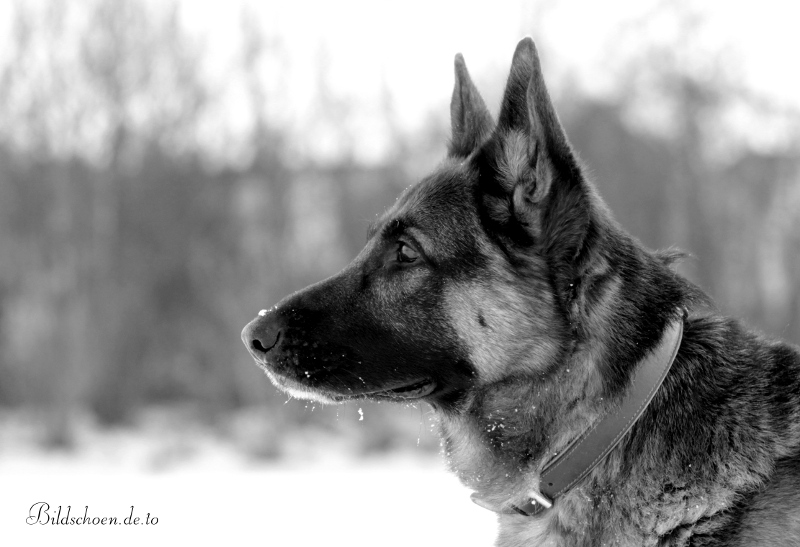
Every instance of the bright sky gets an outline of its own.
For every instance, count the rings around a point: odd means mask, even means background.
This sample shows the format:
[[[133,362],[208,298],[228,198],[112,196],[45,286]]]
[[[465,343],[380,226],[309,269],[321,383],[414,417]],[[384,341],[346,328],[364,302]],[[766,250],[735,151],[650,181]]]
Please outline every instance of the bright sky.
[[[402,124],[414,129],[433,111],[446,112],[453,81],[452,66],[454,53],[461,51],[490,108],[496,109],[514,46],[523,35],[530,34],[539,45],[550,86],[557,89],[570,80],[597,94],[615,90],[615,73],[645,48],[658,45],[681,43],[680,59],[704,70],[719,58],[729,73],[741,78],[744,85],[781,104],[800,106],[800,70],[795,69],[800,40],[796,27],[800,17],[800,4],[783,0],[760,0],[756,6],[752,2],[713,0],[692,3],[657,0],[589,0],[541,1],[502,0],[489,3],[452,0],[408,0],[401,2],[358,0],[317,1],[297,0],[290,2],[270,0],[248,4],[268,29],[280,36],[290,57],[288,77],[280,85],[290,99],[276,114],[287,117],[291,124],[307,124],[314,111],[314,87],[320,71],[319,58],[324,58],[326,85],[333,95],[353,102],[348,122],[369,127],[371,113],[380,105],[382,90],[391,89],[395,111]],[[222,60],[237,38],[240,16],[236,2],[184,0],[186,24],[208,37],[208,53]],[[675,18],[674,13],[688,13],[688,6],[703,19],[696,31],[687,30],[691,17]],[[362,147],[381,146],[367,138]]]
[[[687,66],[696,74],[708,74],[712,86],[720,69],[734,81],[764,97],[770,104],[800,109],[800,75],[795,58],[800,50],[800,3],[781,0],[761,0],[756,4],[739,0],[705,0],[701,2],[659,0],[496,0],[492,3],[461,0],[349,0],[325,1],[303,0],[179,0],[185,27],[204,44],[204,64],[218,87],[225,90],[224,98],[214,97],[216,111],[200,139],[236,152],[235,136],[253,124],[242,80],[230,76],[240,62],[243,12],[280,44],[285,60],[262,66],[263,79],[268,82],[268,116],[290,131],[301,152],[311,155],[335,154],[344,137],[354,140],[348,144],[364,159],[379,157],[390,140],[383,102],[390,96],[396,126],[412,136],[434,115],[446,121],[453,82],[453,56],[460,51],[490,108],[496,111],[515,45],[525,34],[533,37],[539,47],[547,81],[557,99],[559,92],[578,85],[585,94],[622,93],[620,73],[632,66],[652,66],[655,61],[640,62],[644,52],[660,48],[673,51],[678,64]],[[787,133],[786,121],[757,119],[740,112],[735,125],[742,130],[777,140]],[[658,127],[658,94],[642,109],[645,123]],[[13,0],[0,0],[0,32],[8,21]],[[328,106],[320,101],[320,88],[333,100]],[[157,10],[165,4],[155,0],[143,0]]]

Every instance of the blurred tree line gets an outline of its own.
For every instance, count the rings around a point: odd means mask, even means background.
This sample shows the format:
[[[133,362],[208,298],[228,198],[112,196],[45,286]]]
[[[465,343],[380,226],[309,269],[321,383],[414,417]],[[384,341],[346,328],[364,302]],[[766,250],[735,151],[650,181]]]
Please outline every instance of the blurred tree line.
[[[95,0],[81,3],[54,2],[32,8],[18,2],[12,13],[6,51],[0,58],[0,406],[35,409],[45,417],[54,443],[67,443],[74,414],[89,411],[104,423],[123,423],[138,409],[153,403],[191,400],[213,411],[260,404],[274,409],[285,401],[252,365],[238,337],[242,326],[262,308],[344,266],[363,245],[367,222],[444,153],[448,127],[446,97],[423,133],[407,136],[397,128],[388,99],[385,114],[393,145],[382,161],[365,165],[349,149],[326,161],[293,153],[291,130],[271,119],[268,109],[277,82],[262,78],[264,62],[286,62],[285,51],[245,15],[242,19],[242,47],[223,85],[234,86],[250,110],[250,126],[233,137],[218,128],[220,84],[209,79],[202,69],[203,45],[182,28],[178,8],[132,0]],[[631,121],[642,71],[633,69],[618,99],[598,101],[575,91],[557,98],[568,132],[620,222],[650,247],[678,246],[696,255],[685,263],[685,271],[717,299],[722,308],[773,334],[800,342],[800,157],[796,140],[764,152],[740,145],[721,159],[712,147],[729,101],[738,101],[754,112],[768,112],[772,106],[722,82],[646,56],[641,63],[670,104],[673,132],[658,132]],[[345,133],[343,102],[320,88],[321,120]],[[218,151],[235,148],[234,160]],[[296,420],[309,419],[300,408]]]

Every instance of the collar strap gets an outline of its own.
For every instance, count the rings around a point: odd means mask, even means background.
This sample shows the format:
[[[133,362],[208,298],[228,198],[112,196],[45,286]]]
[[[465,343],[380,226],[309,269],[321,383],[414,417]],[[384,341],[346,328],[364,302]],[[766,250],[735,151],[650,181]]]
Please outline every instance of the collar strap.
[[[499,513],[517,513],[527,516],[532,516],[550,508],[558,497],[573,487],[590,473],[619,443],[644,412],[664,380],[674,361],[681,343],[686,311],[670,323],[658,344],[639,364],[631,382],[628,392],[618,408],[601,419],[585,433],[576,439],[554,460],[545,467],[540,476],[540,491],[530,491],[526,498],[519,503],[510,502],[499,508],[492,506],[475,493],[471,498],[476,504]]]

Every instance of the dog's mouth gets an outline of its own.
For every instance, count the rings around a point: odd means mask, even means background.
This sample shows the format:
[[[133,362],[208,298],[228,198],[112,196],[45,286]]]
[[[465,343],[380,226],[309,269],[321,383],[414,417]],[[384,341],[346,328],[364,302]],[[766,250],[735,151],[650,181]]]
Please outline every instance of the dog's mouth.
[[[336,390],[327,389],[321,386],[312,387],[306,384],[285,377],[265,369],[268,376],[276,386],[293,396],[299,398],[319,401],[325,403],[341,403],[355,400],[368,399],[401,402],[410,401],[424,398],[436,391],[437,383],[431,378],[420,378],[376,390],[354,391],[348,390],[347,394],[338,389]]]
[[[436,382],[431,379],[426,378],[403,384],[398,387],[363,393],[356,397],[362,397],[375,399],[399,401],[404,401],[418,399],[428,396],[436,389]]]

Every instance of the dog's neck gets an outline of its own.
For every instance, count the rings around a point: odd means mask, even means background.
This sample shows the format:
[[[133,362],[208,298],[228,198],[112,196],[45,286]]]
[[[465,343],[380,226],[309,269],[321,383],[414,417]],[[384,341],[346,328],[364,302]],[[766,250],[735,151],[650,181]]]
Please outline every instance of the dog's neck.
[[[617,406],[601,418],[560,453],[549,461],[541,472],[538,489],[531,489],[524,498],[511,500],[499,507],[487,503],[477,494],[473,494],[473,500],[479,505],[499,513],[516,514],[532,516],[552,507],[554,500],[569,491],[592,471],[617,445],[646,410],[674,362],[682,339],[684,316],[682,315],[669,325],[659,343],[648,356],[638,363],[628,389]]]
[[[549,380],[529,382],[519,379],[498,383],[475,399],[467,415],[442,417],[442,426],[446,458],[464,483],[476,491],[479,504],[499,512],[518,512],[524,514],[549,506],[553,498],[571,488],[611,451],[644,411],[666,375],[677,353],[681,338],[683,320],[680,316],[669,325],[654,351],[636,365],[636,372],[626,393],[621,397],[607,399],[598,395],[581,400],[574,398],[567,375],[573,373],[569,367]],[[576,371],[577,386],[584,385],[584,393],[591,392],[585,381],[592,382],[590,374],[581,381]],[[512,409],[508,405],[508,401],[519,402]],[[556,413],[548,413],[546,409],[558,409]]]
[[[547,367],[534,367],[527,375],[510,377],[477,390],[460,413],[441,414],[441,430],[446,460],[464,484],[476,492],[487,505],[505,507],[511,499],[525,499],[531,490],[538,490],[540,475],[546,464],[563,451],[618,403],[636,366],[660,340],[663,332],[685,302],[686,290],[677,284],[677,277],[656,257],[645,253],[634,243],[622,239],[613,244],[634,246],[641,260],[619,265],[612,256],[595,256],[592,268],[586,270],[571,302],[569,322],[575,333],[574,344],[563,352],[558,362]],[[642,330],[625,339],[613,335],[614,324],[627,314],[636,314],[647,319]],[[647,284],[658,284],[658,291]]]

